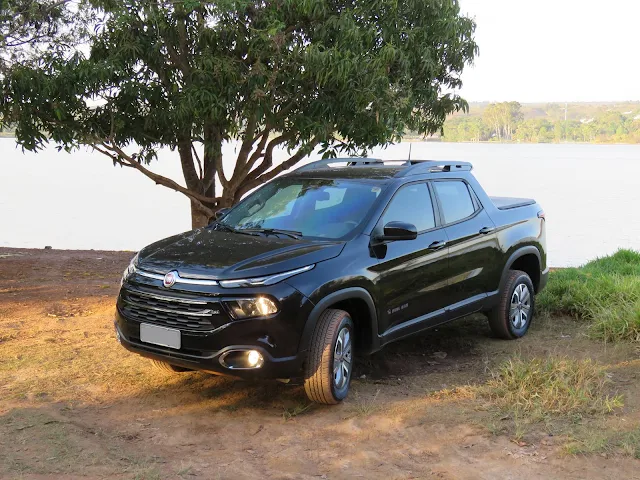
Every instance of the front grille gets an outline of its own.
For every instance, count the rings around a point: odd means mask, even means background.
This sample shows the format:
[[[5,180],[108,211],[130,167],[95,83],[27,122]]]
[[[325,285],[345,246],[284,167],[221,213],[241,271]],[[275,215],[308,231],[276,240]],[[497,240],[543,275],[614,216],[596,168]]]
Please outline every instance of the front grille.
[[[128,318],[142,322],[151,323],[173,328],[201,331],[208,331],[216,328],[228,322],[228,318],[222,310],[220,304],[216,302],[175,297],[166,295],[123,289],[121,293],[122,307],[122,313]]]

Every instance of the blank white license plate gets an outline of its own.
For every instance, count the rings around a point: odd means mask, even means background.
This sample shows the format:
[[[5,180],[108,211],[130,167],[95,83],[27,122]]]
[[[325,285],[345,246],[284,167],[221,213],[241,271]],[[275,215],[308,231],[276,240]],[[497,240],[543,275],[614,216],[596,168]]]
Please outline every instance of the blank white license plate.
[[[167,347],[175,349],[181,349],[181,334],[179,330],[142,323],[140,325],[140,340],[143,342]]]

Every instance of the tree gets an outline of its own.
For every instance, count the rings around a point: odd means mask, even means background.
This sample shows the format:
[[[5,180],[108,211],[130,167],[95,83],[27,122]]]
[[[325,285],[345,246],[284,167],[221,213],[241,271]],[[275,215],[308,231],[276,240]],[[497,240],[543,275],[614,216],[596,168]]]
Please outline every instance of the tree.
[[[517,102],[504,102],[500,103],[494,103],[487,106],[483,113],[483,120],[486,126],[491,129],[498,141],[507,140],[511,140],[516,127],[523,119],[523,115],[521,111],[521,104]]]
[[[514,137],[517,141],[524,142],[529,142],[534,143],[538,141],[538,134],[540,130],[542,120],[536,119],[527,119],[518,126],[515,133]]]
[[[16,138],[24,148],[35,151],[51,140],[69,150],[86,143],[110,158],[117,165],[136,169],[154,181],[184,194],[191,199],[193,226],[202,226],[219,208],[232,205],[247,192],[295,165],[319,145],[324,156],[356,153],[400,138],[405,129],[427,134],[439,131],[448,113],[467,109],[467,103],[453,92],[461,86],[460,73],[478,52],[473,37],[475,23],[460,14],[458,0],[355,2],[351,0],[222,0],[217,2],[144,0],[140,1],[96,1],[97,12],[106,16],[90,39],[91,49],[88,56],[79,51],[56,52],[42,57],[38,65],[14,68],[4,82],[1,109],[7,121],[16,122]],[[148,166],[163,146],[178,151],[186,187],[174,180],[153,173]],[[228,179],[222,167],[222,143],[238,139],[239,145],[233,173]],[[290,157],[274,167],[274,149],[286,147]],[[216,178],[223,190],[216,196]]]
[[[514,130],[519,123],[523,121],[523,116],[520,103],[513,101],[511,102],[505,102],[501,104],[502,119],[504,136],[506,139],[511,140],[513,135]]]
[[[462,116],[455,116],[447,120],[443,127],[443,133],[442,137],[444,141],[455,142],[478,142],[482,140],[486,140],[488,136],[487,130],[481,118],[466,115]]]
[[[51,50],[61,47],[69,47],[76,44],[84,38],[83,30],[86,11],[78,5],[68,0],[0,0],[0,75],[5,74],[8,68],[15,62],[25,62],[32,58],[41,54],[43,50]]]
[[[500,142],[502,139],[501,114],[499,104],[492,103],[488,105],[485,109],[483,113],[483,120],[485,124],[491,131],[491,136],[495,135]]]

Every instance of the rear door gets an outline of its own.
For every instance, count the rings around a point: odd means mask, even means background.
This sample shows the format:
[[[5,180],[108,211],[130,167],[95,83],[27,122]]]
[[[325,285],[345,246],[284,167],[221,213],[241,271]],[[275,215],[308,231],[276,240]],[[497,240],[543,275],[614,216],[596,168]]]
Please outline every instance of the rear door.
[[[383,303],[380,308],[383,314],[379,321],[379,333],[403,330],[414,318],[426,316],[430,318],[444,314],[444,308],[449,302],[445,295],[448,275],[447,260],[448,251],[446,234],[435,212],[433,194],[427,182],[425,181],[402,186],[393,196],[373,232],[381,232],[385,224],[392,221],[403,221],[415,225],[418,231],[417,239],[390,242],[371,247],[380,262],[372,269],[378,273],[377,284]],[[418,330],[423,319],[413,323]]]
[[[501,268],[501,254],[493,222],[478,200],[470,185],[462,179],[449,179],[445,180],[433,180],[432,184],[440,210],[440,219],[448,236],[449,256],[449,282],[448,297],[452,303],[448,309],[452,311],[452,316],[458,316],[474,311],[487,293],[495,289],[495,270]]]

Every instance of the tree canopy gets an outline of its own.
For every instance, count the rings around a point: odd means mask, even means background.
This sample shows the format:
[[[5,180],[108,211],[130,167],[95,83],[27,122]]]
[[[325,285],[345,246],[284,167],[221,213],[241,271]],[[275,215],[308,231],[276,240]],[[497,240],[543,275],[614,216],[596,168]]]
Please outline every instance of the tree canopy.
[[[217,208],[232,205],[245,193],[294,165],[320,145],[322,155],[352,154],[399,139],[406,129],[428,134],[439,131],[449,113],[466,109],[468,104],[455,92],[461,85],[460,74],[477,53],[473,21],[460,14],[458,0],[299,0],[141,1],[102,0],[91,3],[98,21],[89,40],[88,54],[74,48],[45,52],[36,63],[15,65],[3,80],[2,113],[6,122],[15,122],[17,140],[25,149],[36,150],[52,140],[69,150],[84,144],[93,146],[117,164],[136,169],[156,182],[185,194],[191,199],[193,226],[203,225]],[[177,150],[187,187],[152,172],[149,165],[163,146]],[[237,140],[239,144],[234,172],[228,179],[222,167],[222,143]],[[290,157],[274,167],[274,148],[287,148]],[[216,196],[216,178],[223,188]]]
[[[77,44],[84,36],[81,29],[85,26],[87,18],[83,15],[88,12],[76,4],[72,5],[69,0],[0,0],[0,76],[13,64],[17,62],[26,62],[35,57],[39,56],[43,51],[69,47]]]

